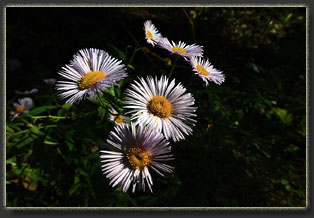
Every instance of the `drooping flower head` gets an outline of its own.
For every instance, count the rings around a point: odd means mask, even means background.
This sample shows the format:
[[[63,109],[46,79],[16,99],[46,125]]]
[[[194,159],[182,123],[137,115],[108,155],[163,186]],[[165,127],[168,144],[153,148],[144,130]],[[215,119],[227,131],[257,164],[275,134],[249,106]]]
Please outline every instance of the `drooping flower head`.
[[[212,81],[220,85],[224,82],[225,78],[223,73],[220,71],[214,68],[208,60],[209,59],[206,60],[200,57],[192,57],[190,60],[190,64],[192,65],[193,69],[197,75],[206,83],[206,87],[208,85],[208,81]]]
[[[124,124],[128,125],[130,121],[130,118],[121,114],[119,114],[114,108],[110,108],[112,109],[109,109],[110,115],[110,120],[117,125],[126,125]]]
[[[34,88],[30,90],[26,90],[22,92],[23,91],[15,90],[15,94],[22,95],[26,95],[33,94],[38,92],[38,89]]]
[[[167,38],[163,38],[159,40],[158,46],[171,52],[172,53],[177,54],[184,57],[185,59],[190,58],[194,56],[202,56],[203,54],[203,46],[196,45],[194,44],[190,45],[186,45],[186,43],[180,41],[177,44],[172,41],[170,42]]]
[[[102,93],[106,88],[112,85],[117,85],[116,82],[126,77],[127,75],[125,65],[121,63],[121,59],[120,61],[112,57],[106,52],[102,50],[91,48],[93,49],[84,49],[79,51],[70,62],[70,64],[62,68],[63,70],[58,73],[62,76],[69,81],[57,81],[56,88],[59,93],[58,94],[61,99],[68,98],[66,103],[77,103],[88,95],[91,98],[96,98],[98,93]]]
[[[162,37],[162,36],[154,25],[150,20],[147,20],[144,24],[145,37],[148,43],[149,43],[153,46],[154,46],[159,42]]]
[[[174,168],[164,163],[174,159],[169,144],[161,133],[150,127],[145,128],[141,123],[136,130],[134,123],[129,125],[119,125],[115,126],[114,131],[110,132],[107,146],[111,148],[110,150],[101,150],[102,155],[100,157],[103,164],[102,169],[107,178],[111,180],[109,184],[113,187],[120,185],[122,191],[127,192],[131,184],[133,193],[136,189],[145,191],[146,183],[151,192],[152,192],[153,181],[149,169],[151,169],[162,176],[166,173],[171,173]]]
[[[50,79],[44,79],[43,81],[49,86],[53,87],[56,82],[56,79],[52,78],[48,78]]]
[[[190,127],[194,125],[195,120],[191,118],[196,116],[195,112],[197,108],[193,107],[195,99],[190,93],[185,93],[186,89],[180,84],[175,85],[175,78],[168,85],[168,79],[163,75],[160,80],[147,76],[146,81],[142,78],[139,78],[140,82],[135,81],[135,83],[130,85],[132,89],[126,89],[125,103],[128,104],[124,107],[132,110],[128,113],[132,114],[131,120],[136,120],[136,124],[142,123],[153,127],[164,134],[167,139],[171,138],[175,141],[179,141],[180,139],[184,139],[184,134],[188,135],[192,133],[192,128]]]
[[[15,111],[11,114],[13,115],[11,119],[11,121],[13,120],[22,113],[28,113],[30,109],[34,107],[34,104],[32,99],[28,97],[24,97],[26,98],[18,99],[18,103],[14,102],[13,105],[15,107]]]

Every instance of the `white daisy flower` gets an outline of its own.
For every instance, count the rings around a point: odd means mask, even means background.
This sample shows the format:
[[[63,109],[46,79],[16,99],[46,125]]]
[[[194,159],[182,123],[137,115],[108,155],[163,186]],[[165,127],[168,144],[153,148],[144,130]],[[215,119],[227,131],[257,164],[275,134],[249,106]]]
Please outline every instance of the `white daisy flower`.
[[[56,84],[56,79],[52,78],[48,79],[45,79],[43,80],[46,84],[50,86],[54,86],[55,82]]]
[[[107,146],[112,147],[111,151],[103,150],[99,151],[103,153],[100,157],[103,164],[102,169],[107,178],[111,180],[109,184],[113,187],[119,184],[123,192],[127,192],[132,182],[132,193],[136,189],[145,191],[145,182],[152,193],[152,189],[153,181],[149,169],[151,169],[164,177],[163,173],[172,173],[173,167],[165,164],[162,162],[167,161],[174,160],[169,144],[161,133],[150,127],[145,128],[141,123],[136,131],[136,125],[132,124],[130,125],[119,125],[115,126],[115,131],[110,132]]]
[[[152,44],[152,46],[154,46],[159,42],[162,37],[162,36],[151,21],[149,20],[148,20],[144,23],[145,37],[148,43]]]
[[[124,124],[128,125],[130,121],[130,118],[121,114],[119,114],[114,108],[110,108],[112,109],[109,109],[110,115],[110,120],[114,123],[118,125],[122,125]]]
[[[192,70],[196,72],[195,74],[199,75],[206,84],[206,86],[208,85],[208,81],[212,81],[216,83],[217,84],[221,85],[224,81],[225,80],[224,75],[222,72],[214,68],[208,60],[203,59],[200,57],[193,57],[190,59],[190,63],[194,69]]]
[[[196,45],[194,44],[190,45],[186,45],[186,43],[179,41],[179,43],[177,44],[172,41],[170,44],[170,42],[167,38],[163,38],[159,41],[158,46],[167,50],[171,52],[172,53],[177,54],[184,57],[185,59],[190,58],[194,56],[202,56],[203,54],[203,46]]]
[[[135,84],[130,84],[133,90],[129,89],[126,90],[125,103],[128,104],[124,107],[132,109],[129,113],[132,113],[131,120],[136,120],[135,124],[143,123],[152,126],[165,135],[166,139],[172,138],[175,142],[181,139],[185,139],[183,133],[187,135],[192,134],[192,128],[189,126],[194,126],[195,119],[190,118],[196,116],[195,112],[197,108],[192,106],[194,103],[194,97],[189,93],[185,93],[186,89],[180,83],[175,86],[175,80],[174,78],[168,86],[168,79],[163,75],[160,80],[148,76],[145,82],[144,78],[140,78],[140,83],[135,80]]]
[[[34,104],[32,99],[28,97],[24,97],[26,98],[18,99],[18,103],[14,102],[13,105],[15,107],[15,111],[11,114],[13,115],[11,119],[12,122],[16,117],[22,113],[28,113],[30,109],[34,107]]]
[[[69,99],[65,103],[77,103],[88,95],[91,98],[96,98],[98,93],[102,93],[106,88],[112,85],[117,85],[116,82],[126,77],[127,75],[125,65],[121,63],[121,59],[120,61],[112,57],[106,52],[102,50],[91,48],[93,49],[82,49],[75,55],[73,60],[69,64],[62,68],[63,70],[58,73],[69,81],[57,81],[56,88],[59,92],[58,96],[62,99],[67,98]]]
[[[17,90],[15,90],[15,94],[22,95],[27,95],[35,93],[39,92],[37,91],[39,90],[35,88],[31,90],[25,90],[24,92]]]

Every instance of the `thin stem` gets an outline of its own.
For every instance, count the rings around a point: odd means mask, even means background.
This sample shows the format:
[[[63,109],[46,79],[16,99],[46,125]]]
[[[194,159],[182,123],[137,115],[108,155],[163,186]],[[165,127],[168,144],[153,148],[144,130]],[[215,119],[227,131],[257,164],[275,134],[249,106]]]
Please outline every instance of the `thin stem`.
[[[51,95],[52,97],[54,102],[58,105],[58,103],[57,99],[56,99],[54,94],[53,91],[52,86],[49,86],[50,97]]]
[[[120,113],[121,109],[116,105],[119,105],[119,102],[115,99],[117,98],[113,96],[108,93],[104,92],[103,95],[105,98],[104,100],[99,93],[97,96],[97,98],[101,106],[106,109],[109,108],[104,104],[108,104],[117,111],[119,111]]]
[[[133,60],[133,59],[135,55],[135,53],[139,50],[136,48],[135,47],[132,55],[127,66],[129,66]]]
[[[154,63],[148,56],[145,52],[140,44],[133,35],[121,21],[120,23],[122,26],[128,33],[138,46],[143,52],[145,56],[149,61],[153,66],[154,64]]]
[[[59,119],[66,119],[66,117],[56,116],[49,115],[45,116],[35,116],[27,114],[27,116],[28,116],[34,119],[42,119],[46,118]]]
[[[123,105],[122,104],[122,103],[118,101],[122,101],[121,100],[114,96],[110,95],[110,94],[105,92],[104,95],[106,98],[107,96],[106,100],[110,106],[114,108],[116,111],[121,112],[121,110],[119,106]]]
[[[175,61],[168,76],[168,78],[169,80],[171,76],[176,66],[176,64],[178,59],[176,55],[175,57]]]
[[[93,187],[90,181],[90,177],[86,178],[88,177],[85,177],[87,182],[89,185],[92,192],[92,195],[96,201],[97,205],[99,205],[99,202],[97,198]]]
[[[105,104],[107,103],[103,101],[102,96],[102,95],[98,93],[97,96],[98,101],[102,107],[107,108]]]
[[[20,134],[30,131],[31,128],[24,130],[14,133],[7,135],[10,136],[16,135]],[[38,129],[46,128],[57,127],[57,125],[48,125],[46,126],[38,127]]]
[[[149,53],[161,60],[161,61],[166,62],[167,62],[166,58],[163,58],[155,53],[149,50],[148,49],[148,53]],[[189,68],[190,70],[190,67],[185,66],[181,65],[175,65],[175,67],[180,68],[184,68],[188,69]],[[169,64],[168,66],[174,67],[174,64]]]
[[[148,53],[149,53],[156,57],[162,61],[165,62],[165,59],[161,57],[155,53],[149,50],[148,49]]]
[[[187,87],[191,87],[190,86],[195,79],[195,75],[193,75],[189,81],[189,82],[186,87],[189,88]]]
[[[185,9],[186,8],[182,8],[191,26],[192,29],[193,39],[195,43],[195,37],[194,22],[193,21]]]
[[[125,53],[124,51],[126,58],[128,53],[128,48],[132,48],[134,46],[128,45],[125,50]]]
[[[245,65],[244,66],[239,78],[241,79],[245,74],[247,67],[247,66],[250,62],[253,56],[253,55],[257,49],[252,49],[252,50]],[[270,21],[270,18],[268,18],[265,24],[265,26],[263,30],[260,38],[263,39],[267,31],[270,26],[271,25],[268,25]]]

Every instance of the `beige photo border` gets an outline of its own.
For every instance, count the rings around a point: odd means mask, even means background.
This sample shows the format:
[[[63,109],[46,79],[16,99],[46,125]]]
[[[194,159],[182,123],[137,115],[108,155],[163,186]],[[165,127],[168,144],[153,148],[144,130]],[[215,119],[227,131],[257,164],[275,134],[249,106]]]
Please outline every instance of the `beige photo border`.
[[[165,4],[161,3],[157,5],[146,3],[148,4],[98,4],[93,3],[89,4],[8,4],[3,7],[3,32],[4,36],[3,49],[4,53],[3,58],[3,70],[4,74],[3,81],[4,84],[1,91],[3,93],[4,111],[3,115],[4,127],[6,122],[6,87],[6,20],[6,8],[11,7],[305,7],[306,9],[306,118],[307,116],[306,123],[306,207],[6,207],[6,169],[5,165],[6,155],[6,146],[2,146],[3,152],[3,176],[2,174],[3,182],[3,205],[6,210],[13,211],[47,211],[51,210],[66,211],[97,211],[101,210],[106,211],[307,211],[309,208],[309,199],[310,195],[309,190],[309,134],[309,84],[310,84],[309,77],[309,9],[306,4],[230,4]],[[5,130],[2,134],[3,140],[3,145],[5,145],[6,139]]]

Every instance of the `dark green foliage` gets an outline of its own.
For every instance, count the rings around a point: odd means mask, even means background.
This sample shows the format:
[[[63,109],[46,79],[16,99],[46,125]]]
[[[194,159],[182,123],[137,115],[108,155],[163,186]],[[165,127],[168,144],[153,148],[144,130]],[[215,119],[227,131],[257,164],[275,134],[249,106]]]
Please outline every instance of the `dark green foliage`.
[[[214,8],[7,8],[7,57],[19,60],[23,64],[19,68],[6,71],[7,85],[6,161],[6,206],[58,207],[99,206],[104,207],[127,206],[187,206],[226,206],[230,207],[245,206],[305,206],[306,113],[305,24],[305,8]],[[71,107],[58,100],[54,89],[44,84],[43,79],[57,77],[57,73],[79,49],[93,47],[105,50],[115,57],[121,59],[126,66],[129,76],[116,87],[106,90],[105,94],[115,105],[116,110],[121,110],[123,92],[137,76],[154,75],[168,75],[174,63],[174,57],[164,50],[147,44],[144,37],[143,22],[150,18],[161,33],[176,43],[180,40],[190,44],[204,45],[204,54],[216,68],[223,71],[227,80],[220,86],[211,82],[207,88],[204,82],[192,72],[192,67],[180,58],[171,77],[182,83],[195,98],[197,108],[197,123],[193,130],[193,135],[171,146],[176,159],[172,163],[175,168],[174,173],[164,178],[153,173],[153,193],[123,193],[117,188],[109,187],[109,181],[102,173],[99,154],[114,125],[108,121],[108,104],[97,105],[89,98]],[[29,114],[21,115],[11,122],[9,118],[9,111],[14,110],[12,103],[22,96],[14,95],[14,90],[29,90],[38,87],[39,92],[31,95],[36,106]]]

